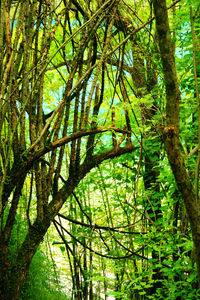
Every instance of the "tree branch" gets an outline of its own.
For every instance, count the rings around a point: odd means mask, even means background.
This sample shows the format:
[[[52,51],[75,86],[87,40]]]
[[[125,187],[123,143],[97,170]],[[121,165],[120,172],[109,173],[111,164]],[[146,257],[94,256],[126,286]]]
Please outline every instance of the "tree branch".
[[[95,224],[87,224],[73,219],[69,217],[67,217],[59,213],[58,216],[61,217],[66,220],[75,224],[80,225],[85,227],[90,228],[93,230],[99,229],[104,230],[120,233],[127,234],[147,234],[147,232],[130,232],[119,230],[117,229],[119,228],[126,227],[130,227],[135,225],[133,224],[124,226],[120,227],[121,226],[117,227],[102,226]]]
[[[101,127],[94,129],[83,130],[73,133],[66,137],[59,139],[51,144],[45,147],[43,147],[39,149],[33,154],[28,158],[29,162],[33,162],[45,154],[57,148],[75,140],[81,138],[85,136],[95,135],[96,134],[105,132],[110,131],[114,131],[116,132],[125,134],[126,133],[131,133],[127,130],[125,130],[115,127],[109,127],[107,128]],[[29,154],[33,147],[33,144],[27,151]]]
[[[123,256],[111,256],[104,254],[98,252],[91,248],[92,247],[87,246],[79,240],[66,229],[58,222],[55,219],[54,222],[58,225],[69,235],[76,241],[80,244],[85,248],[86,248],[92,252],[98,255],[99,256],[104,257],[110,259],[124,259],[129,258],[135,255],[136,256],[140,257],[142,259],[148,260],[148,258],[144,256],[139,254],[136,252],[131,252],[131,254]],[[137,250],[140,251],[141,251],[141,249]]]

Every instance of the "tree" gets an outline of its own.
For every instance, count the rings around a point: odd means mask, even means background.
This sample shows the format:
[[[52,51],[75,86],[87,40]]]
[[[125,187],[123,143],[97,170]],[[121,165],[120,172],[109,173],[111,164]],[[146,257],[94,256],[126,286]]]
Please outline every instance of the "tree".
[[[1,36],[0,40],[1,48],[1,125],[1,187],[0,191],[1,203],[1,244],[0,248],[1,264],[1,299],[18,299],[21,288],[28,273],[30,263],[37,249],[54,218],[80,181],[90,170],[105,160],[127,153],[132,152],[135,148],[130,141],[130,133],[128,125],[121,129],[115,126],[114,121],[105,126],[101,117],[101,110],[105,97],[105,89],[106,71],[105,60],[108,55],[121,48],[119,44],[113,52],[110,45],[114,23],[118,18],[118,1],[96,2],[91,6],[87,1],[83,7],[76,1],[30,1],[1,1]],[[9,261],[9,244],[22,191],[25,181],[30,181],[30,196],[27,208],[27,217],[28,229],[23,242],[17,251],[15,261]],[[113,146],[107,145],[99,154],[96,145],[100,143],[102,134],[111,131],[113,136]],[[53,104],[50,112],[52,92],[55,92],[53,85],[59,82],[57,88],[57,105]],[[44,93],[48,80],[53,80],[49,95]],[[32,201],[31,194],[34,188],[37,200],[36,206]],[[56,82],[52,77],[52,69],[57,71]],[[60,177],[61,173],[65,174],[65,183],[61,182]],[[117,92],[113,88],[111,105]],[[34,207],[34,216],[30,216],[30,208]],[[122,135],[121,139],[117,138],[117,133]],[[121,146],[123,140],[127,141]]]
[[[160,52],[162,61],[166,92],[166,125],[163,129],[163,135],[165,146],[170,164],[179,190],[182,195],[189,219],[192,231],[192,235],[194,244],[195,259],[198,271],[198,279],[200,284],[200,237],[199,232],[200,220],[200,211],[199,202],[195,194],[192,183],[185,164],[185,160],[180,149],[180,131],[179,124],[180,120],[179,113],[179,105],[180,93],[178,85],[173,47],[172,41],[170,33],[166,2],[165,0],[161,1],[153,0],[156,22],[156,26],[158,34]]]

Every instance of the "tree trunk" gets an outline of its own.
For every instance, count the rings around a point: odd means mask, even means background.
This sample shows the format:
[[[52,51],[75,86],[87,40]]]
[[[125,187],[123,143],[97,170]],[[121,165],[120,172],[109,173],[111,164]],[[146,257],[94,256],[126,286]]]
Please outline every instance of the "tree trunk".
[[[170,33],[168,16],[166,4],[166,0],[153,0],[153,3],[156,21],[156,27],[158,35],[160,52],[163,68],[165,82],[166,92],[166,125],[163,129],[163,135],[165,147],[168,157],[178,188],[182,195],[187,212],[191,227],[195,253],[195,259],[197,264],[199,287],[200,285],[200,210],[199,203],[197,203],[192,183],[186,168],[184,159],[181,153],[179,143],[180,138],[179,131],[179,92],[176,72],[175,61]]]

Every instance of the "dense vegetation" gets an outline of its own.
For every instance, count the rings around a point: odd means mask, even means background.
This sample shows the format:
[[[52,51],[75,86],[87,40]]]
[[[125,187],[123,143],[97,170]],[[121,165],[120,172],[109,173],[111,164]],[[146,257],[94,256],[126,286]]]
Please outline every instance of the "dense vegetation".
[[[200,114],[199,91],[200,65],[200,4],[194,0],[106,0],[68,0],[1,0],[0,5],[0,229],[0,299],[156,299],[200,299],[200,201],[199,197],[200,135]]]

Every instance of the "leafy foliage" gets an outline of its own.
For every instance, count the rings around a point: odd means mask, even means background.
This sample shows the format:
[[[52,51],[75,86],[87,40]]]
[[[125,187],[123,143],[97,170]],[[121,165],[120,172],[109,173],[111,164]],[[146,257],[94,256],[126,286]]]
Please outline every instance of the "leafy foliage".
[[[199,299],[200,265],[193,244],[197,245],[199,220],[199,168],[200,118],[198,85],[200,76],[199,37],[199,20],[200,16],[198,0],[167,1],[172,42],[169,37],[166,25],[159,31],[159,22],[164,21],[165,0],[141,1],[63,1],[6,1],[0,4],[0,178],[0,299],[89,299],[112,296],[116,299]],[[46,232],[49,231],[49,253],[45,251]],[[167,67],[164,63],[166,56],[171,64],[166,77]],[[67,291],[60,282],[62,277],[66,279]],[[163,17],[157,19],[156,6]],[[168,80],[174,81],[169,91]],[[191,189],[184,193],[187,182]],[[165,47],[160,43],[166,36]],[[173,162],[174,148],[177,154]],[[188,180],[183,184],[186,172]],[[156,23],[152,18],[155,10]],[[173,67],[173,56],[177,62]],[[172,120],[176,112],[178,117]]]

